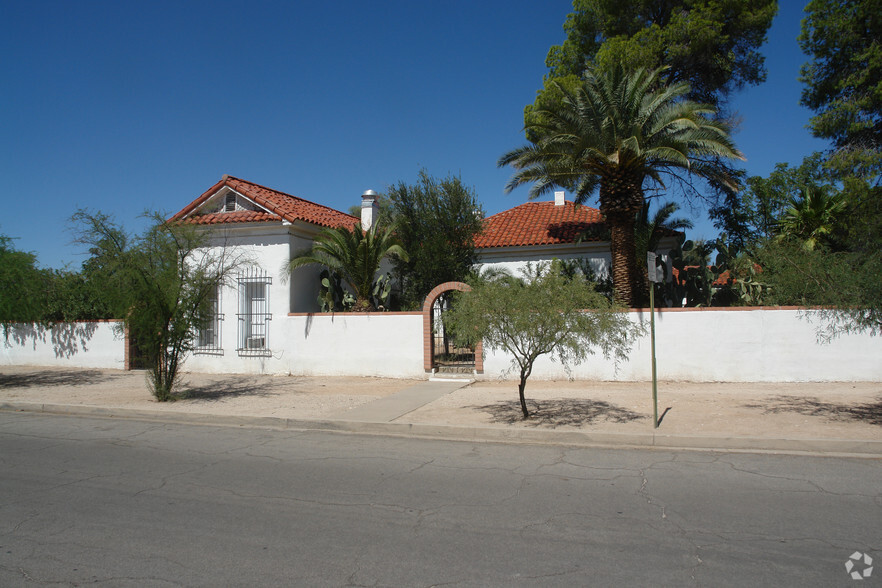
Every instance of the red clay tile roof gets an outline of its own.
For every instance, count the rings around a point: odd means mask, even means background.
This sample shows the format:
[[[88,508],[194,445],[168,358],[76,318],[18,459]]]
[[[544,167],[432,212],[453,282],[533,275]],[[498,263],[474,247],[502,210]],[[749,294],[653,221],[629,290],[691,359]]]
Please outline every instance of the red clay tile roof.
[[[719,274],[719,276],[712,282],[712,286],[722,287],[723,286],[731,285],[737,281],[727,269]],[[671,268],[673,278],[678,281],[680,280],[680,271],[676,268]],[[685,273],[691,270],[700,268],[698,265],[692,265],[688,266],[684,266]],[[686,279],[684,274],[684,280]]]
[[[568,200],[563,206],[556,206],[554,202],[529,202],[486,218],[484,224],[482,233],[475,237],[476,248],[563,244],[574,243],[581,232],[589,228],[589,234],[582,241],[606,241],[606,228],[599,210],[585,206],[577,206]]]
[[[224,178],[168,220],[185,220],[197,224],[210,224],[256,222],[302,221],[325,227],[344,227],[351,228],[359,222],[357,218],[334,209],[250,182],[229,176]],[[225,186],[227,186],[269,211],[240,211],[224,213],[197,214],[199,207]]]
[[[215,224],[258,222],[268,221],[279,222],[282,220],[280,216],[275,214],[259,211],[252,211],[242,210],[228,213],[223,212],[204,214],[195,214],[188,217],[186,221],[193,224],[208,225]]]

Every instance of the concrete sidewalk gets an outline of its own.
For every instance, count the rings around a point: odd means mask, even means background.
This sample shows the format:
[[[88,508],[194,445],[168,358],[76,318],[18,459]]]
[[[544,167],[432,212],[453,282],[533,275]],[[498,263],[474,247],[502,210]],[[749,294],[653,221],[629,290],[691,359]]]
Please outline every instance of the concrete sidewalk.
[[[443,396],[470,384],[472,380],[460,381],[426,381],[407,388],[390,396],[384,397],[334,415],[334,419],[347,421],[367,423],[389,423],[427,405]]]
[[[104,370],[67,370],[2,366],[0,370],[0,410],[88,416],[116,417],[230,426],[267,427],[479,441],[726,451],[775,452],[882,457],[882,383],[770,384],[708,384],[665,382],[659,385],[659,411],[666,414],[659,429],[653,429],[647,382],[529,382],[527,393],[532,419],[522,420],[513,382],[440,382],[352,378],[192,375],[181,401],[157,404],[148,394],[142,374]]]

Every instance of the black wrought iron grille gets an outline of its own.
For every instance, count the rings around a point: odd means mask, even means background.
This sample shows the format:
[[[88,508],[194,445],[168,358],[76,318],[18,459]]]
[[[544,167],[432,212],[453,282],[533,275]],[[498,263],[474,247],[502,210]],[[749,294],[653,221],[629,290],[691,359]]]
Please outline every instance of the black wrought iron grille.
[[[269,341],[271,315],[269,304],[270,288],[272,281],[265,271],[259,268],[253,268],[239,275],[237,282],[239,299],[237,351],[240,355],[264,356],[271,355]]]
[[[221,306],[220,301],[220,286],[218,286],[209,302],[212,308],[211,317],[207,323],[197,331],[196,345],[193,353],[200,354],[223,355],[222,340],[222,323],[224,316],[220,311]]]

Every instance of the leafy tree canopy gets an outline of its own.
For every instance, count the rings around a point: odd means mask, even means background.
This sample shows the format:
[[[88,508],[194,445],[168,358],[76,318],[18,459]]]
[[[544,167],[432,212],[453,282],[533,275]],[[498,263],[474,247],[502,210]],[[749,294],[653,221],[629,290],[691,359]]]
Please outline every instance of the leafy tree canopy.
[[[44,319],[45,285],[44,274],[37,266],[37,257],[32,253],[19,251],[15,248],[12,238],[0,234],[0,322],[4,327],[4,333],[9,324],[17,322],[34,322]]]
[[[847,241],[852,250],[870,253],[882,247],[882,130],[882,3],[878,0],[852,0],[846,3],[835,0],[813,0],[808,3],[799,41],[802,48],[811,58],[801,69],[801,81],[805,84],[801,103],[817,112],[810,125],[815,136],[831,140],[834,148],[828,155],[825,166],[842,188],[850,219]]]
[[[84,272],[38,268],[36,255],[16,250],[11,238],[0,234],[0,322],[6,327],[12,323],[46,323],[56,321],[72,321],[116,318],[123,313],[116,313],[109,303],[110,294],[100,277],[93,279],[84,266]]]
[[[806,15],[799,38],[800,46],[812,59],[801,68],[801,80],[805,85],[800,102],[818,113],[811,121],[812,132],[819,137],[829,139],[840,152],[839,157],[850,159],[861,167],[878,166],[882,163],[880,152],[882,148],[882,3],[878,0],[812,0],[806,7]]]
[[[640,329],[629,320],[628,313],[621,312],[578,273],[566,275],[561,271],[560,262],[555,262],[550,268],[547,263],[532,267],[528,265],[521,278],[499,273],[484,279],[470,279],[471,291],[456,294],[451,308],[443,317],[445,327],[453,332],[456,342],[467,346],[481,339],[485,349],[500,349],[512,355],[514,368],[518,370],[520,403],[524,418],[530,418],[523,391],[535,362],[541,355],[552,354],[566,369],[598,351],[619,361],[626,359],[632,343]]]
[[[779,222],[791,199],[798,196],[806,186],[829,184],[832,180],[822,166],[822,155],[817,153],[806,158],[800,166],[793,167],[785,163],[779,163],[768,177],[754,176],[747,178],[744,190],[730,193],[722,205],[711,209],[710,216],[717,228],[723,230],[728,236],[732,245],[738,250],[748,249],[755,242],[773,237],[779,233]]]
[[[766,76],[763,56],[758,53],[777,10],[777,0],[636,0],[625,2],[618,0],[573,0],[574,11],[568,15],[563,27],[568,37],[562,44],[551,47],[545,62],[549,70],[545,78],[545,87],[539,91],[536,101],[525,110],[525,122],[529,119],[531,111],[541,107],[543,102],[556,100],[555,93],[547,82],[557,79],[566,88],[582,77],[586,69],[606,69],[619,65],[628,69],[669,67],[660,81],[664,84],[687,82],[691,88],[688,98],[721,107],[730,93],[746,85],[755,85],[764,81]]]
[[[483,225],[483,212],[474,189],[464,185],[461,178],[453,176],[440,179],[430,176],[426,170],[420,170],[417,183],[410,185],[401,181],[386,194],[392,203],[393,215],[398,224],[397,234],[409,255],[409,259],[399,258],[394,260],[396,274],[402,287],[402,303],[405,308],[419,308],[430,291],[438,284],[449,281],[462,281],[468,276],[477,260],[474,242]]]

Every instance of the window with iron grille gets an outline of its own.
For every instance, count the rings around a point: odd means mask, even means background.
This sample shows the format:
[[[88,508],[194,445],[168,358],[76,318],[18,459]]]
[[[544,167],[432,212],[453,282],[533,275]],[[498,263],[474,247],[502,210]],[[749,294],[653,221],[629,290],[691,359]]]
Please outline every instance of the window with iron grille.
[[[237,350],[240,355],[270,355],[269,340],[269,325],[271,318],[269,307],[269,295],[271,280],[263,270],[253,269],[241,275],[238,279],[239,307],[238,320],[238,346]]]
[[[221,326],[223,319],[223,315],[220,311],[220,285],[213,292],[209,302],[211,306],[211,315],[209,319],[197,332],[196,343],[194,353],[201,354],[208,354],[223,355],[221,331]]]

